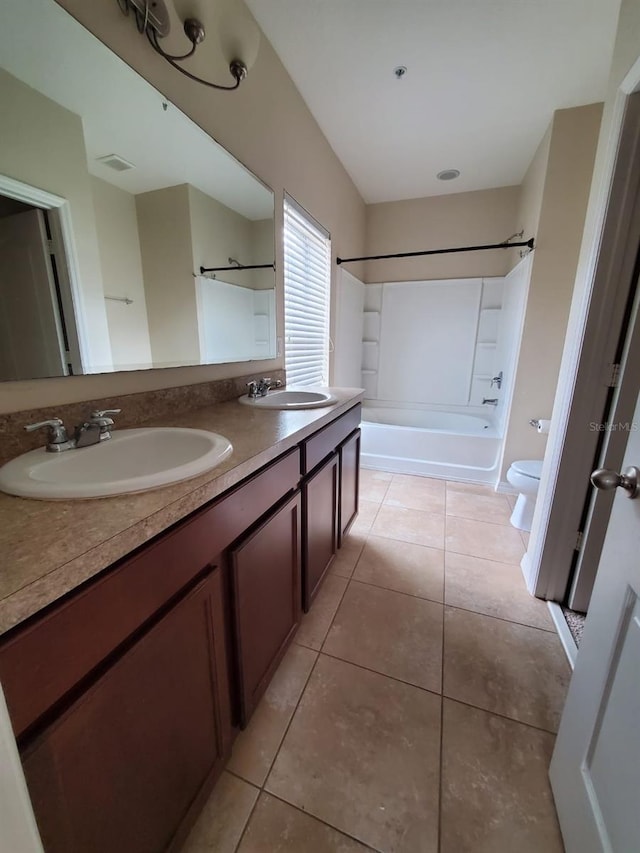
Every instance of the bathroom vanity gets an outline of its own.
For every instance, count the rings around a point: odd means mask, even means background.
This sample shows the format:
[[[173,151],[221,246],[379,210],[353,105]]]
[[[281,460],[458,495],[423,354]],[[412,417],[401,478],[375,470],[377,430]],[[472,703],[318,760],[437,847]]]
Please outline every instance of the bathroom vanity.
[[[41,576],[3,600],[3,609],[15,605],[21,621],[0,639],[0,675],[46,853],[137,853],[179,849],[229,756],[235,731],[247,724],[317,590],[358,509],[360,394],[341,391],[337,405],[312,412],[251,412],[232,402],[191,414],[191,422],[200,427],[206,422],[231,440],[235,452],[222,466],[192,481],[147,494],[61,504],[1,497],[0,513],[33,512],[32,524],[49,513],[98,512],[104,519],[104,543],[85,552],[85,562],[106,560],[115,539],[110,510],[118,517],[139,504],[141,514],[156,510],[128,527],[127,536],[132,542],[164,518],[164,528],[105,567],[85,569],[90,575],[69,592],[65,563],[52,568],[42,552]],[[40,598],[28,595],[29,587],[41,590]],[[41,610],[42,597],[53,599]]]

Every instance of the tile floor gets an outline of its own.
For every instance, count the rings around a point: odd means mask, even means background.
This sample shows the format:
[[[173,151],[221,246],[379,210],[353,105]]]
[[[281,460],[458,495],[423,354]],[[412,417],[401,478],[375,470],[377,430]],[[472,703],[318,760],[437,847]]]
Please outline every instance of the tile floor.
[[[560,853],[563,849],[547,779],[548,765],[570,672],[545,604],[527,595],[519,567],[527,537],[508,525],[512,500],[485,487],[362,470],[360,514],[248,728],[237,739],[230,762],[182,853],[433,853]]]

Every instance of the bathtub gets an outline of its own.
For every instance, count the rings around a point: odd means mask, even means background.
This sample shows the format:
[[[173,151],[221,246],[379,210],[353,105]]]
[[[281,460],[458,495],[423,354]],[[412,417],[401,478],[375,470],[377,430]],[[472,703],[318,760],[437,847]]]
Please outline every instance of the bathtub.
[[[361,465],[365,468],[471,482],[493,484],[497,481],[501,438],[493,424],[480,414],[370,405],[365,401],[362,411],[362,424]]]

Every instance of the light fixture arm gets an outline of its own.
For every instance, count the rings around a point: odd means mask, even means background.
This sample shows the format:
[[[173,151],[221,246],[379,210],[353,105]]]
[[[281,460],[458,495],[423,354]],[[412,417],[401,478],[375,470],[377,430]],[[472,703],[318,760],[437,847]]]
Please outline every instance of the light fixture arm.
[[[163,31],[159,28],[154,17],[150,15],[149,0],[116,0],[123,14],[128,15],[131,9],[134,10],[137,27],[140,33],[146,34],[149,42],[155,51],[173,67],[186,77],[208,87],[220,90],[232,91],[238,88],[247,75],[247,66],[241,59],[233,59],[229,66],[229,71],[235,82],[229,85],[218,84],[201,78],[187,70],[178,63],[190,58],[195,54],[198,47],[205,39],[205,29],[203,25],[197,18],[187,18],[184,23],[184,33],[191,43],[191,49],[183,55],[172,55],[163,50],[158,39],[168,34],[168,18]],[[153,5],[157,8],[159,4],[157,0]]]

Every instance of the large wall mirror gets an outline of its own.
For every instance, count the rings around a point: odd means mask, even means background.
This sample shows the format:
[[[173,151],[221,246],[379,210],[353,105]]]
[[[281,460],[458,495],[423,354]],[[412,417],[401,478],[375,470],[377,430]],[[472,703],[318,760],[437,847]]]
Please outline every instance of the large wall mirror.
[[[275,352],[274,198],[270,190],[52,0],[0,0],[0,115],[0,380],[22,379],[274,358]],[[201,274],[200,267],[216,270]]]

